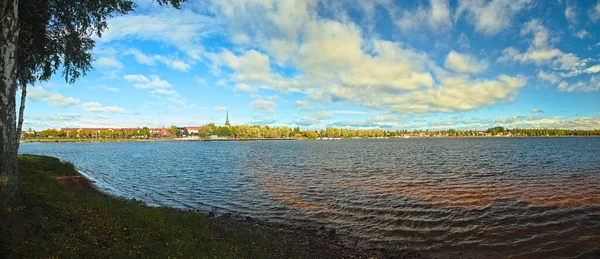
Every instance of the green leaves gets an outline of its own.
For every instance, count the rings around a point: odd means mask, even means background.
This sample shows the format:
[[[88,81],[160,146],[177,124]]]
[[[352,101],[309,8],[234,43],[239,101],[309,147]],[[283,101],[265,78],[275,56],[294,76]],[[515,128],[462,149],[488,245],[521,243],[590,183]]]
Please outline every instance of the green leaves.
[[[91,70],[93,59],[91,52],[94,47],[93,34],[100,38],[103,32],[108,28],[107,18],[119,15],[124,15],[132,11],[136,5],[129,0],[27,0],[19,2],[19,19],[20,33],[18,45],[18,60],[17,79],[19,84],[33,84],[37,81],[47,81],[62,65],[63,69],[62,75],[67,83],[71,84]],[[178,9],[184,0],[156,0],[159,5],[170,5]]]

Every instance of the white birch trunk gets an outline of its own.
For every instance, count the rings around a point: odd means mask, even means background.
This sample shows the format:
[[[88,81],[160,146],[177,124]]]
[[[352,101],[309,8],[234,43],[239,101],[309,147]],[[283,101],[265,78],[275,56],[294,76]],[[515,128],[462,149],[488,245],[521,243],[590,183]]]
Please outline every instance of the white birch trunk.
[[[24,112],[26,99],[27,93],[27,84],[22,84],[21,87],[21,98],[19,112],[18,123],[16,136],[17,136],[16,142],[16,146],[17,152],[20,144],[20,141],[22,129],[24,118]]]
[[[0,8],[4,11],[2,17],[0,17],[0,206],[6,207],[11,198],[15,196],[18,189],[19,179],[16,139],[16,94],[17,86],[16,81],[17,55],[17,44],[19,31],[18,20],[18,0],[2,1]]]

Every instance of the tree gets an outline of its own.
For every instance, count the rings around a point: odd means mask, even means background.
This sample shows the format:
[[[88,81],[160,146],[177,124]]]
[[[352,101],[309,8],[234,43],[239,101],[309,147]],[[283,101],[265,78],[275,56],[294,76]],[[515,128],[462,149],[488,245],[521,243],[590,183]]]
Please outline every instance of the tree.
[[[219,127],[215,130],[215,134],[221,137],[227,137],[231,136],[231,132],[230,128],[226,127]]]
[[[147,138],[150,137],[150,129],[149,131],[148,127],[143,127],[140,131],[139,135],[143,137],[143,138]]]
[[[120,14],[125,14],[133,10],[135,4],[130,0],[99,1],[95,0],[68,1],[60,0],[5,0],[0,2],[0,193],[0,205],[4,207],[17,191],[19,174],[17,161],[18,139],[22,124],[27,84],[48,80],[61,67],[63,71],[62,75],[68,83],[72,83],[91,69],[93,59],[91,52],[94,46],[93,35],[100,37],[107,26],[106,18]],[[20,84],[22,92],[22,100],[19,114],[21,115],[17,128],[16,105],[16,92]],[[183,0],[155,0],[160,4],[172,5],[177,8]]]

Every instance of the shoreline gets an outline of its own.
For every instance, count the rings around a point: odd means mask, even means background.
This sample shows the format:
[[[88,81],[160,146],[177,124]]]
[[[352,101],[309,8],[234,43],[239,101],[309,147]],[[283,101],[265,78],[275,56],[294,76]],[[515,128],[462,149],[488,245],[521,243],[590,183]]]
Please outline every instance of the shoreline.
[[[295,138],[242,138],[226,138],[208,139],[186,138],[166,138],[144,139],[78,139],[74,138],[44,139],[38,138],[36,139],[21,139],[19,143],[109,143],[132,142],[208,142],[249,141],[285,141],[302,140],[311,141],[332,140],[330,139],[317,139]],[[348,138],[334,139],[337,140],[371,140],[394,139],[402,140],[415,139],[513,139],[536,138],[589,138],[600,137],[600,136],[441,136],[437,137],[415,137],[403,138],[399,137],[377,138]]]
[[[416,251],[360,247],[337,235],[335,230],[328,228],[271,223],[249,217],[244,217],[227,213],[216,216],[213,212],[149,206],[140,201],[122,198],[103,191],[96,183],[77,170],[73,164],[63,162],[53,157],[29,155],[19,155],[23,188],[18,198],[13,201],[7,210],[0,209],[0,216],[7,221],[0,225],[0,232],[7,233],[0,238],[0,257],[70,257],[74,256],[93,257],[167,257],[173,254],[177,257],[256,258],[428,258]]]
[[[233,229],[247,228],[250,229],[261,229],[286,235],[284,239],[307,239],[311,242],[318,242],[336,251],[337,255],[343,258],[406,258],[410,259],[425,258],[432,258],[415,251],[400,249],[389,249],[360,247],[356,245],[356,241],[347,239],[342,237],[337,234],[335,229],[327,228],[323,226],[318,228],[309,226],[296,226],[289,224],[268,222],[252,217],[229,213],[216,214],[212,211],[196,210],[187,210],[163,206],[159,206],[156,208],[166,208],[186,212],[198,213],[205,215],[208,224],[216,228],[227,226]],[[80,175],[67,177],[56,178],[74,192],[80,194],[88,194],[107,197],[124,200],[129,200],[109,193],[103,190],[97,185],[95,180],[91,180],[84,174],[77,170]],[[143,203],[145,207],[152,207],[139,200],[131,199],[131,200]],[[310,256],[314,258],[330,258],[328,257],[316,257]]]

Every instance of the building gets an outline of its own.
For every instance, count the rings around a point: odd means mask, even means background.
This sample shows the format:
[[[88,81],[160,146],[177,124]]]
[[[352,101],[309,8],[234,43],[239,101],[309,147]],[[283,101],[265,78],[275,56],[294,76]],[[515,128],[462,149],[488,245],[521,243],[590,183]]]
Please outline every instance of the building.
[[[202,127],[200,126],[186,126],[185,128],[189,136],[190,135],[198,135],[199,131],[199,129]]]
[[[225,127],[229,128],[230,126],[229,120],[228,117],[228,109],[226,112],[226,118]]]

